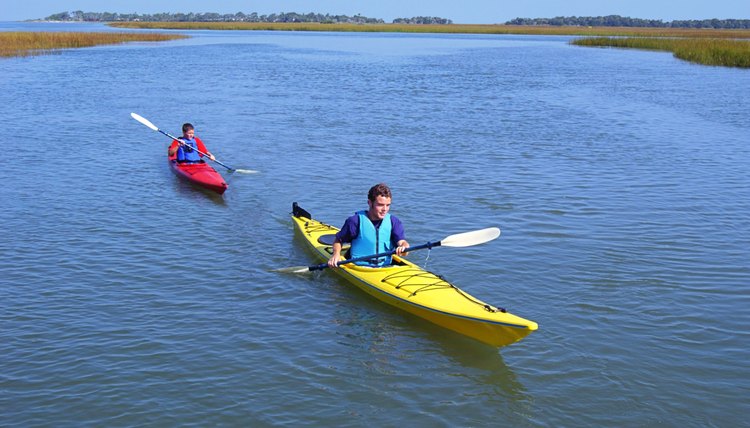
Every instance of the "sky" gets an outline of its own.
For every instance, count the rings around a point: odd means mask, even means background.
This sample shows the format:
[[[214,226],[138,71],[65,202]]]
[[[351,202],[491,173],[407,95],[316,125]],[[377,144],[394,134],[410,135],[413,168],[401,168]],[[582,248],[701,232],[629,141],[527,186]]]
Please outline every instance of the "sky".
[[[50,0],[0,0],[0,21],[15,21],[43,18],[62,11],[107,12],[147,14],[165,12],[214,12],[223,14],[236,12],[266,14],[285,12],[307,13],[311,12],[336,15],[361,15],[372,18],[380,18],[389,23],[396,18],[408,18],[418,16],[433,16],[450,19],[455,23],[473,23],[482,24],[503,23],[517,17],[532,18],[549,18],[559,16],[595,16],[618,15],[633,18],[664,20],[750,19],[750,0],[592,0],[243,0]]]

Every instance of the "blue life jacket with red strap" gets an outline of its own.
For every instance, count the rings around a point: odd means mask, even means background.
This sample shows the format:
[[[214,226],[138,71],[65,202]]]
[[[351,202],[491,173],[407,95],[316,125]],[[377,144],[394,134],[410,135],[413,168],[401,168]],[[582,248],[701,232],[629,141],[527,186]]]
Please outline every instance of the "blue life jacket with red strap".
[[[391,251],[394,247],[391,241],[392,224],[390,214],[386,214],[379,227],[376,228],[372,221],[367,217],[367,211],[360,211],[356,213],[359,218],[359,235],[352,241],[350,254],[351,258],[355,258]],[[355,262],[355,264],[363,266],[383,266],[390,265],[392,261],[391,256],[388,256],[366,261]]]
[[[197,141],[194,139],[188,140],[183,137],[178,139],[184,144],[179,146],[176,154],[176,158],[178,162],[198,162],[202,160],[198,152],[196,151],[197,147]]]

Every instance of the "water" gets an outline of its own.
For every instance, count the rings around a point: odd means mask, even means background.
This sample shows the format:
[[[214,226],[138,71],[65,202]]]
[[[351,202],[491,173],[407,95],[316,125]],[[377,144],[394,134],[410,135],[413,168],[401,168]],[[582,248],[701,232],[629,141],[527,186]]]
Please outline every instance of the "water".
[[[55,55],[0,60],[0,107],[6,163],[0,171],[0,261],[0,426],[342,425],[347,426],[747,426],[749,362],[750,204],[749,160],[750,71],[692,65],[664,53],[571,47],[563,37],[193,31],[189,40],[69,50]],[[414,252],[411,257],[478,297],[538,323],[541,329],[518,343],[496,351],[381,304],[325,272],[307,276],[280,275],[272,269],[313,263],[287,216],[294,200],[319,219],[340,225],[348,214],[364,206],[368,187],[381,180],[395,190],[393,212],[403,220],[413,245],[465,231],[498,225],[504,231],[500,239],[479,247]],[[233,167],[260,170],[252,175],[224,174],[230,187],[223,199],[193,188],[170,174],[164,157],[169,140],[129,118],[135,111],[173,134],[188,120],[218,159]],[[2,30],[53,28],[5,22]]]

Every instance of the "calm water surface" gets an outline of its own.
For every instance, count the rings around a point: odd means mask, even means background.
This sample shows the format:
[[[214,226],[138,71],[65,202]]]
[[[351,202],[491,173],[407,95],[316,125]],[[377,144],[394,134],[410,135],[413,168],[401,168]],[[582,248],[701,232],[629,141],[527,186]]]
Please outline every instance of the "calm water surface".
[[[750,290],[750,148],[750,71],[692,65],[664,53],[571,47],[563,37],[193,31],[189,40],[69,50],[55,55],[0,60],[0,109],[6,162],[0,173],[0,426],[215,426],[332,425],[341,426],[745,426],[750,409]],[[541,329],[515,345],[497,351],[379,303],[326,272],[305,276],[284,276],[272,269],[313,262],[294,232],[288,215],[295,200],[319,219],[340,225],[348,214],[365,206],[367,188],[383,180],[395,190],[393,212],[403,219],[412,245],[483,227],[500,226],[502,238],[480,247],[413,252],[411,257],[483,300],[539,323]],[[222,199],[194,188],[173,177],[164,160],[168,139],[130,119],[134,111],[174,134],[188,120],[220,160],[233,167],[259,170],[257,175],[224,174],[231,187]],[[105,30],[105,26],[51,26],[3,23],[0,30]]]

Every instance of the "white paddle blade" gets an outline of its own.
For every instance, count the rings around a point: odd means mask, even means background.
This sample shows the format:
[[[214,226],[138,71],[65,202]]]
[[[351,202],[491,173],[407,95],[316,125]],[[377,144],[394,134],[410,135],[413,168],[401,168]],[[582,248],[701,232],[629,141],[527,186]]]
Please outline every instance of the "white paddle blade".
[[[468,232],[448,236],[439,242],[441,246],[454,247],[464,247],[482,244],[495,239],[500,236],[501,232],[499,228],[495,227]]]
[[[275,269],[272,271],[277,272],[289,274],[299,274],[303,273],[310,272],[310,270],[308,266],[295,266],[291,267],[288,267]]]
[[[152,123],[148,120],[137,114],[131,112],[131,117],[141,123],[155,131],[158,131],[158,128]]]

